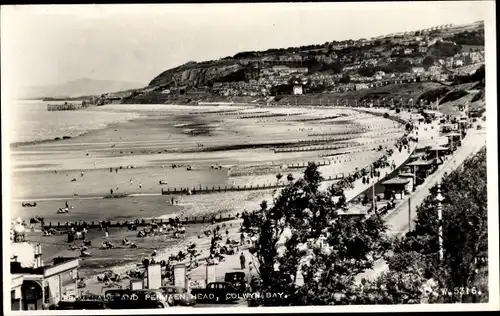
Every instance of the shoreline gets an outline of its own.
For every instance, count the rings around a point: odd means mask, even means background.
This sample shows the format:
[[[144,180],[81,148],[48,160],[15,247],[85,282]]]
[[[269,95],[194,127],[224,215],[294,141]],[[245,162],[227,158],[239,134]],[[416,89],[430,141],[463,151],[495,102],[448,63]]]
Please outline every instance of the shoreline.
[[[56,136],[53,138],[44,138],[22,141],[15,141],[9,143],[9,148],[12,149],[19,148],[24,146],[28,146],[59,142],[65,140],[72,139],[76,139],[83,136],[87,136],[93,133],[101,131],[111,127],[117,125],[125,123],[139,119],[149,116],[139,110],[137,111],[116,112],[116,114],[120,114],[125,113],[132,114],[130,118],[122,118],[115,120],[113,120],[107,123],[103,123],[93,128],[87,128],[83,131],[76,133],[76,135],[64,135]],[[113,113],[112,111],[107,113]]]

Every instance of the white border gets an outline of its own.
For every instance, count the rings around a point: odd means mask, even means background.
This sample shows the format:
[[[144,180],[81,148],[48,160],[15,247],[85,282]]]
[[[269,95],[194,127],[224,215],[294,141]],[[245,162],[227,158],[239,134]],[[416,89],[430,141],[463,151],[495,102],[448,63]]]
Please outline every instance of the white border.
[[[490,302],[486,304],[438,304],[418,305],[336,306],[315,307],[311,306],[301,307],[251,308],[246,307],[226,308],[198,308],[194,309],[186,308],[170,308],[167,313],[174,314],[187,314],[198,313],[202,314],[221,313],[274,313],[303,312],[307,313],[328,312],[361,312],[432,311],[463,311],[496,310],[500,309],[499,300],[499,280],[498,269],[499,265],[498,244],[498,171],[496,79],[496,56],[495,1],[480,1],[488,3],[489,8],[484,14],[486,43],[485,47],[486,71],[487,136],[488,202],[489,210],[488,214],[489,262],[489,292]],[[13,88],[5,78],[11,68],[7,62],[17,57],[2,44],[1,51],[2,88],[1,126],[2,130],[2,168],[6,172],[2,172],[2,185],[3,225],[3,258],[8,260],[10,251],[9,233],[10,227],[10,203],[11,189],[9,185],[10,179],[10,164],[9,145],[7,134],[10,130],[8,101],[12,100]],[[2,265],[4,278],[4,311],[6,315],[66,315],[68,311],[58,311],[14,312],[10,310],[10,277],[9,265]],[[111,310],[85,311],[75,310],[70,314],[79,315],[133,315],[140,314],[142,310]],[[105,14],[110,7],[113,11],[126,12],[134,11],[136,15],[141,11],[149,11],[152,5],[130,5],[108,6],[99,7]],[[6,28],[10,15],[5,14],[6,8],[1,9],[1,39],[9,36]],[[42,11],[49,10],[62,14],[75,12],[66,11],[68,6],[44,6]],[[146,314],[165,314],[165,310],[146,310]],[[22,9],[40,10],[40,6],[26,6]],[[93,5],[82,6],[83,10],[91,9]],[[357,8],[364,4],[359,3],[353,3]],[[178,4],[172,8],[182,8]],[[275,7],[276,3],[267,5]],[[12,12],[11,7],[6,11]],[[312,4],[299,4],[308,6]]]

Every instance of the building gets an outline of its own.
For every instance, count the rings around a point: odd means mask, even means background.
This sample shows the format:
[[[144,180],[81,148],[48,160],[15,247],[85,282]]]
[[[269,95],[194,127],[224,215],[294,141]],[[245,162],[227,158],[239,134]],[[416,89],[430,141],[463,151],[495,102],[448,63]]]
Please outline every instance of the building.
[[[11,286],[11,306],[12,310],[40,310],[53,308],[62,300],[74,299],[77,295],[77,281],[79,262],[79,258],[55,258],[51,264],[44,264],[42,250],[40,244],[34,245],[24,241],[25,229],[19,218],[17,222],[12,228],[13,234],[13,241],[11,244],[11,259],[10,264]]]
[[[367,89],[369,88],[368,84],[364,83],[357,83],[359,84],[355,84],[355,90],[362,90]]]
[[[300,84],[297,84],[293,85],[293,94],[296,95],[302,95],[303,93],[303,86]]]
[[[457,67],[462,67],[464,65],[464,61],[460,59],[456,59],[454,62],[454,66]]]
[[[425,69],[422,67],[412,67],[412,73],[417,74],[421,74],[425,72]]]
[[[407,55],[409,55],[413,53],[413,49],[409,48],[405,48],[404,50],[404,54]]]

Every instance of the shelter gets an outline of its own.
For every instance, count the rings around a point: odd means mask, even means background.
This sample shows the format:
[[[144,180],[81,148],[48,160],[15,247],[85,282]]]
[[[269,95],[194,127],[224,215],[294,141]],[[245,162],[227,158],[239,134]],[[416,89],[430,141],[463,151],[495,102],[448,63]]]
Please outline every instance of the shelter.
[[[443,162],[443,157],[449,154],[450,152],[450,148],[442,146],[434,146],[429,148],[428,147],[427,151],[431,157],[436,157],[436,161],[438,164]]]
[[[416,178],[416,183],[415,181],[414,185],[418,185],[424,181],[420,179],[425,179],[428,175],[432,173],[436,166],[436,162],[432,160],[416,160],[405,165],[410,168],[410,172],[408,173],[414,174]]]
[[[403,199],[405,195],[405,194],[409,194],[411,191],[411,180],[407,178],[397,177],[395,177],[382,183],[386,190],[386,192],[389,191],[389,196],[391,195],[390,192],[394,194],[396,199]]]

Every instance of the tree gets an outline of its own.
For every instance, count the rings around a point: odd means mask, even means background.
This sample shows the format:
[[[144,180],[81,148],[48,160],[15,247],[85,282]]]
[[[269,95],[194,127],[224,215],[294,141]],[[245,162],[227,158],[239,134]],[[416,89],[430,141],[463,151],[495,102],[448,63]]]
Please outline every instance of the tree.
[[[293,181],[294,179],[293,175],[290,173],[287,175],[287,180],[289,181]]]
[[[339,81],[340,83],[347,84],[351,82],[351,79],[349,75],[348,74],[344,74]]]
[[[244,231],[257,237],[253,251],[259,263],[259,272],[263,292],[274,293],[280,292],[285,293],[286,297],[264,297],[263,306],[347,304],[357,294],[354,276],[373,266],[374,262],[379,259],[390,245],[385,235],[385,224],[378,214],[372,214],[365,218],[354,218],[337,215],[338,205],[343,196],[345,206],[345,197],[337,183],[326,192],[318,190],[322,179],[315,164],[310,163],[306,169],[302,178],[284,188],[274,202],[273,206],[265,212],[254,212],[248,226],[243,227]],[[296,278],[300,271],[304,279],[304,286],[296,285]]]
[[[425,68],[427,68],[433,65],[435,61],[435,59],[431,56],[427,56],[423,59],[422,63]]]

